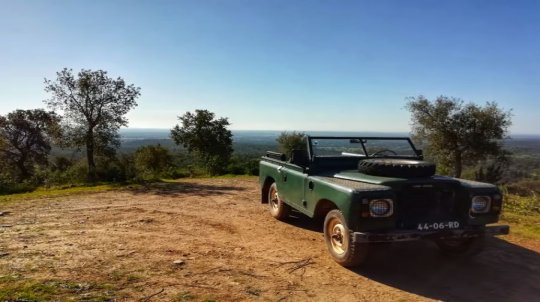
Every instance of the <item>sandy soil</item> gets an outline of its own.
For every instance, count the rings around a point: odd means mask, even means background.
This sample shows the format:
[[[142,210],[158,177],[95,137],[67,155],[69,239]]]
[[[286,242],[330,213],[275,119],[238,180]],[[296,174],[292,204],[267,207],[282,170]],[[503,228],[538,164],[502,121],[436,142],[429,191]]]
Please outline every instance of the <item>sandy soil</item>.
[[[540,297],[540,254],[536,244],[522,246],[509,242],[507,238],[489,239],[487,250],[475,259],[453,260],[441,256],[431,242],[417,242],[374,246],[367,264],[358,269],[350,270],[335,264],[327,254],[320,226],[305,217],[293,217],[286,223],[271,219],[265,205],[260,204],[259,187],[255,178],[189,179],[176,184],[158,184],[147,188],[13,202],[0,205],[0,211],[11,212],[0,217],[0,253],[0,276],[17,276],[32,280],[67,280],[84,284],[105,284],[115,301],[277,301],[417,301],[432,300],[455,301],[531,301]]]

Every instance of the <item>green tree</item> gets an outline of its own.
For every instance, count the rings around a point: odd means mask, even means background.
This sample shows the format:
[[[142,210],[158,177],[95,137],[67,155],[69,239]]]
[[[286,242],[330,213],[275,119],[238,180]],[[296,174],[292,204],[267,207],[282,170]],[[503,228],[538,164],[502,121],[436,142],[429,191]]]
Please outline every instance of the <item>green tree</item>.
[[[36,109],[32,110],[16,110],[4,116],[0,116],[0,157],[5,166],[11,167],[15,169],[14,177],[16,181],[28,180],[33,174],[33,169],[36,164],[46,164],[51,147],[52,139],[59,134],[59,117],[53,112],[48,112],[42,109]]]
[[[65,145],[79,148],[85,146],[88,169],[88,180],[93,182],[96,178],[96,170],[95,155],[113,155],[120,143],[118,132],[119,128],[127,125],[128,121],[125,115],[137,105],[136,100],[140,93],[140,89],[132,84],[127,85],[122,78],[113,79],[108,76],[106,71],[100,70],[95,71],[82,69],[76,76],[70,68],[58,72],[56,81],[45,80],[45,91],[51,93],[52,97],[44,102],[51,108],[60,110],[63,115],[65,134]]]
[[[138,175],[142,176],[143,179],[149,178],[153,179],[158,178],[163,174],[168,167],[172,166],[172,158],[170,154],[168,149],[164,148],[159,144],[157,145],[148,145],[139,147],[135,152],[134,156],[135,168]]]
[[[281,133],[279,137],[275,140],[278,142],[278,150],[283,153],[288,157],[290,157],[293,150],[306,150],[307,148],[306,138],[306,134],[302,132],[295,132],[297,131],[287,132],[286,131]]]
[[[232,135],[231,131],[227,129],[229,123],[227,118],[223,118],[215,119],[215,114],[207,110],[195,110],[195,113],[187,112],[179,118],[181,125],[176,125],[171,131],[171,137],[177,145],[182,145],[187,149],[189,153],[195,155],[198,160],[202,164],[209,174],[216,175],[224,171],[227,166],[233,151],[232,144]]]
[[[455,177],[460,177],[464,165],[475,165],[478,161],[486,159],[490,155],[494,156],[501,155],[504,151],[500,140],[506,137],[511,121],[511,112],[500,109],[496,103],[488,102],[484,107],[471,103],[464,104],[462,100],[457,98],[441,96],[432,102],[422,96],[408,98],[407,109],[412,113],[412,132],[415,139],[419,140],[422,146],[426,149],[426,153],[443,166],[451,168]]]
[[[511,163],[510,152],[506,150],[502,150],[497,156],[490,156],[485,160],[480,163],[478,170],[474,171],[474,179],[478,181],[486,182],[491,183],[502,183],[506,181],[507,175],[506,171],[508,171]]]

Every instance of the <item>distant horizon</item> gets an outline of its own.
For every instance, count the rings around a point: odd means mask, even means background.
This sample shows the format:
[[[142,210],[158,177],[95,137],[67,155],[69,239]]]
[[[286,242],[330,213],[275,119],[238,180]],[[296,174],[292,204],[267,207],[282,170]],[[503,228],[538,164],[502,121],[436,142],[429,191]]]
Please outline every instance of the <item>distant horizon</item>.
[[[308,133],[310,132],[321,133],[362,133],[385,134],[405,134],[410,135],[410,131],[369,131],[333,130],[298,130],[294,129],[280,130],[268,129],[264,130],[256,129],[228,129],[232,132],[264,132],[271,133],[292,132],[292,131]],[[120,132],[131,131],[152,131],[156,132],[161,131],[165,132],[171,130],[171,128],[158,128],[124,127],[120,129]],[[523,138],[530,137],[540,137],[540,134],[530,133],[509,133],[510,138],[515,137]]]

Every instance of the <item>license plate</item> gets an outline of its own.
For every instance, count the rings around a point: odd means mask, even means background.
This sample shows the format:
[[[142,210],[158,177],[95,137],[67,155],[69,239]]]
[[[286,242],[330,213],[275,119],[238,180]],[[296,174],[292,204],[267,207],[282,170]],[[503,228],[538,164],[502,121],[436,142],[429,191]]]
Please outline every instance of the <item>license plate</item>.
[[[447,222],[442,222],[424,223],[420,223],[417,225],[417,229],[421,231],[436,230],[454,229],[458,229],[460,227],[460,223],[457,221],[449,221]]]

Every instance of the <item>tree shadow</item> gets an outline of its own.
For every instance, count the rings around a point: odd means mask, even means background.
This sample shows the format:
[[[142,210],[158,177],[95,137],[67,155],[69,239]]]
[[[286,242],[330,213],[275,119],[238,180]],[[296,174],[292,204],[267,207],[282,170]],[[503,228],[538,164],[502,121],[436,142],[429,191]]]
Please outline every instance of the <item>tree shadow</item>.
[[[139,186],[128,187],[127,190],[135,194],[151,194],[172,197],[177,197],[185,194],[189,194],[203,197],[221,195],[230,194],[231,191],[244,191],[246,188],[232,186],[203,184],[199,183],[181,182],[172,183],[164,182],[153,182],[151,183],[146,183]]]
[[[435,244],[429,241],[413,241],[389,244],[377,244],[371,245],[367,261],[359,267],[350,270],[360,275],[395,288],[432,299],[446,301],[537,301],[540,296],[540,253],[525,248],[495,237],[487,238],[485,250],[477,256],[466,258],[450,258],[441,254]],[[315,220],[294,211],[287,222],[294,226],[317,232],[322,232],[322,222]]]

